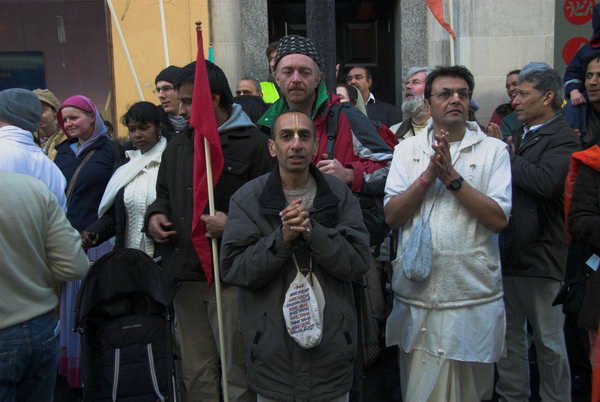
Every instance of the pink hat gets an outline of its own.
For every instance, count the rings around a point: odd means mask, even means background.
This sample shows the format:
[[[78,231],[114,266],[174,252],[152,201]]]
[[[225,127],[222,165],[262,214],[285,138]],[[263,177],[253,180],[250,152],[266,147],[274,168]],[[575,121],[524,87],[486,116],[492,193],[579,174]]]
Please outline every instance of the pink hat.
[[[96,107],[92,101],[88,98],[84,96],[80,95],[76,95],[66,99],[62,104],[60,108],[57,112],[57,117],[58,123],[62,130],[66,133],[64,126],[64,121],[62,115],[62,109],[66,107],[74,107],[89,113],[96,115],[97,111]]]

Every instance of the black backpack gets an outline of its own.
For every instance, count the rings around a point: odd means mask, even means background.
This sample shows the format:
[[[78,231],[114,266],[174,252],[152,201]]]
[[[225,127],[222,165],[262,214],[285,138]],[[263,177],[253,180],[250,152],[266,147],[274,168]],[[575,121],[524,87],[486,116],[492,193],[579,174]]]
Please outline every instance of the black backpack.
[[[123,248],[115,250],[99,259],[91,268],[79,291],[75,311],[75,328],[81,335],[81,367],[84,402],[115,401],[139,402],[144,401],[178,402],[179,379],[173,348],[173,312],[172,301],[175,290],[174,282],[147,254],[139,250]]]

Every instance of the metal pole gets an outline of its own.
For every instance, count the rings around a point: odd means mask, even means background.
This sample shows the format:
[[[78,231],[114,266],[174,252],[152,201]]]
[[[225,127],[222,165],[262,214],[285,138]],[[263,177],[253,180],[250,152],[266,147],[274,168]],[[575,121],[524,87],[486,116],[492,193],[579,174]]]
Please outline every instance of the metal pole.
[[[140,100],[143,101],[145,100],[143,94],[132,60],[120,26],[120,24],[111,0],[106,0],[108,6],[121,44],[123,48],[136,89]]]
[[[455,57],[455,38],[450,35],[450,65],[452,66],[456,64]],[[453,31],[454,31],[454,27],[453,20],[454,22],[453,14],[454,16],[453,9],[453,0],[449,0],[449,24]],[[456,36],[456,31],[455,34]]]
[[[160,17],[161,23],[162,34],[163,44],[165,63],[165,67],[168,67],[170,65],[169,56],[167,36],[165,18],[164,9],[164,5],[163,0],[159,0]]]

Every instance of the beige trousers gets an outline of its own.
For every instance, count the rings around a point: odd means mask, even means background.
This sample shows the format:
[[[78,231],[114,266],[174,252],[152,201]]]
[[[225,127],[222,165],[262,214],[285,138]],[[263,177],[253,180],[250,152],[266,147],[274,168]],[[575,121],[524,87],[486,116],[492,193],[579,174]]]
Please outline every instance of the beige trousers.
[[[477,402],[484,400],[491,399],[493,391],[494,371],[494,363],[465,362],[440,358],[418,350],[414,350],[410,353],[400,352],[400,371],[403,400],[414,402],[436,402],[440,401],[455,402]]]
[[[349,393],[347,393],[337,398],[329,402],[348,402],[349,400]],[[278,401],[264,397],[258,393],[256,401],[259,402],[278,402]]]
[[[175,296],[174,303],[176,318],[176,330],[179,341],[182,360],[183,379],[185,386],[185,402],[219,402],[220,398],[219,342],[218,333],[216,299],[214,285],[209,289],[206,282],[184,281]],[[238,288],[223,286],[221,294],[227,369],[229,401],[256,401],[256,395],[248,389],[244,364],[244,358],[239,319]]]

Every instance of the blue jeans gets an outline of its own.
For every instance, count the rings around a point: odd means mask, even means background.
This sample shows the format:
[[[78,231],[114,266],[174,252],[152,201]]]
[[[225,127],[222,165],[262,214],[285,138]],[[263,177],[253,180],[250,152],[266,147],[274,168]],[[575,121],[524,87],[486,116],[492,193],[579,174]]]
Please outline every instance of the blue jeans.
[[[57,324],[57,319],[54,315],[45,314],[20,324],[0,330],[0,401],[4,402],[23,401],[34,401],[38,402],[52,401],[56,379],[59,353],[59,332]]]

